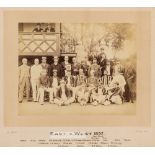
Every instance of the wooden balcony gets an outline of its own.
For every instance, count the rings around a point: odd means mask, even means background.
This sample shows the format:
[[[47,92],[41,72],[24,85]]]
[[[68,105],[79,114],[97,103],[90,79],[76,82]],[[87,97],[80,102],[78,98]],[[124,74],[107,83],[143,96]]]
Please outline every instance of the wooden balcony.
[[[19,32],[19,55],[46,55],[46,56],[60,55],[60,33],[50,32],[38,32],[40,33],[32,32]]]

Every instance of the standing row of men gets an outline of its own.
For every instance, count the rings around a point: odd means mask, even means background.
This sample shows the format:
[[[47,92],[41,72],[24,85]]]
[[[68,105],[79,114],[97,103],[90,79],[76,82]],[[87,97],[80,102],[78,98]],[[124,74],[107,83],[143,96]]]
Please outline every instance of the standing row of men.
[[[27,101],[29,101],[30,95],[30,86],[32,86],[33,101],[35,102],[39,101],[42,103],[44,102],[45,92],[49,92],[49,101],[52,103],[64,104],[68,104],[75,101],[75,100],[82,104],[90,102],[90,100],[93,104],[95,100],[95,104],[101,102],[105,104],[107,94],[107,90],[111,91],[111,90],[118,87],[118,84],[122,92],[124,92],[124,87],[126,83],[124,76],[122,76],[123,69],[119,61],[114,65],[112,66],[110,62],[106,60],[103,55],[99,64],[98,63],[96,58],[93,58],[92,64],[88,64],[86,61],[82,61],[81,64],[78,63],[75,57],[72,59],[73,63],[71,65],[68,61],[68,57],[65,55],[64,60],[60,65],[58,62],[58,58],[56,55],[54,58],[54,63],[50,65],[46,63],[46,57],[42,57],[42,62],[43,63],[39,64],[39,59],[36,58],[34,61],[34,65],[30,68],[27,64],[27,59],[23,57],[22,61],[23,65],[19,66],[19,102],[23,102],[24,90],[26,86],[26,93]],[[116,93],[116,90],[113,94],[119,94],[120,98],[119,99],[120,102],[122,95],[119,91]],[[101,88],[100,95],[98,97],[98,88]],[[115,87],[111,86],[115,84]],[[98,101],[98,99],[101,100],[102,101]],[[112,89],[108,89],[111,87]],[[103,92],[104,89],[104,94]]]

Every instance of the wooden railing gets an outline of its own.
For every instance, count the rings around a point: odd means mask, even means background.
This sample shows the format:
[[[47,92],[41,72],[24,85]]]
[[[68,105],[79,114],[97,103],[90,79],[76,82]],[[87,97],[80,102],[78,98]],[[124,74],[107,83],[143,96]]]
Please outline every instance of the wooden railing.
[[[61,54],[64,55],[68,54],[68,55],[77,53],[76,52],[76,46],[73,39],[70,39],[62,37],[60,36],[64,36],[68,33],[63,34],[65,33],[46,32],[19,32],[19,50],[19,55],[57,55]]]
[[[37,33],[31,32],[20,32],[19,35],[19,55],[50,55],[59,54],[60,52],[60,33],[48,32],[41,32]]]

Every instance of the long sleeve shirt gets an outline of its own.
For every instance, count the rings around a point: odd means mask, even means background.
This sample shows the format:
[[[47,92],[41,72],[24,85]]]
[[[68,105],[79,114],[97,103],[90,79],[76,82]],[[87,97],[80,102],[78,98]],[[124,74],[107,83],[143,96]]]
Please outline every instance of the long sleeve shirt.
[[[33,65],[31,68],[31,79],[39,79],[42,69],[43,68],[39,65]]]
[[[22,79],[25,77],[30,77],[30,67],[27,65],[23,65],[19,66],[19,78]]]

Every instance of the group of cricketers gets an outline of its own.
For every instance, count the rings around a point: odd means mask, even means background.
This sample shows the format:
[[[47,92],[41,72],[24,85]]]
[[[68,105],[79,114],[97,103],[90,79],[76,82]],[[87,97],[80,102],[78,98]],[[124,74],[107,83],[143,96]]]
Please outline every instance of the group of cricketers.
[[[65,105],[69,105],[73,103],[79,104],[84,106],[90,104],[95,106],[101,104],[101,105],[118,104],[122,104],[124,100],[125,85],[128,83],[124,77],[124,69],[119,60],[117,60],[114,62],[107,60],[105,54],[103,53],[100,58],[100,60],[94,57],[92,61],[84,60],[79,63],[76,57],[72,57],[72,63],[69,63],[69,57],[64,55],[64,61],[61,63],[59,63],[59,56],[53,56],[53,62],[50,66],[47,62],[47,57],[42,57],[41,64],[38,58],[34,58],[34,64],[30,67],[28,63],[27,57],[22,59],[22,64],[19,68],[19,103],[23,102],[23,98],[26,97],[27,101],[39,102],[42,105],[48,102],[44,102],[49,100],[49,103],[54,104],[61,106]],[[30,93],[33,99],[30,100]]]

